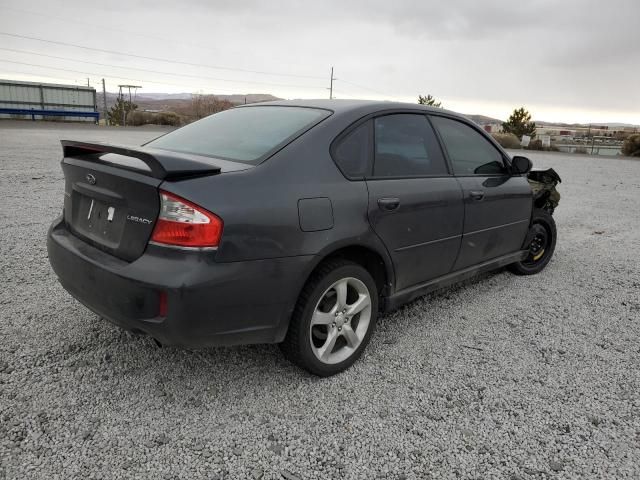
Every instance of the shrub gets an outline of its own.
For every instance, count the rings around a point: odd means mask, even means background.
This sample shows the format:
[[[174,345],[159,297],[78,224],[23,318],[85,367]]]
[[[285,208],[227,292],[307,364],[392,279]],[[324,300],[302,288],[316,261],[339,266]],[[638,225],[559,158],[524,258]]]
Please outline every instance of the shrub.
[[[573,153],[582,154],[586,154],[588,153],[586,147],[582,146],[578,146],[580,147],[576,147]]]
[[[526,148],[529,150],[546,151],[560,151],[558,147],[552,143],[549,147],[543,146],[542,140],[538,139],[534,139],[536,140],[531,140],[529,144]]]
[[[503,148],[516,149],[522,148],[520,146],[520,142],[517,136],[511,133],[493,133],[492,136]]]
[[[545,150],[540,139],[534,139],[536,140],[531,140],[529,144],[526,148],[529,150],[537,150],[542,151],[540,150]]]
[[[149,124],[161,125],[178,126],[182,123],[180,116],[173,112],[154,112],[132,111],[127,116],[127,125],[137,126]]]
[[[640,134],[634,134],[625,139],[621,150],[623,155],[629,156],[640,157]]]
[[[161,112],[157,114],[158,118],[159,125],[180,126],[181,122],[181,119],[179,115],[173,112]]]

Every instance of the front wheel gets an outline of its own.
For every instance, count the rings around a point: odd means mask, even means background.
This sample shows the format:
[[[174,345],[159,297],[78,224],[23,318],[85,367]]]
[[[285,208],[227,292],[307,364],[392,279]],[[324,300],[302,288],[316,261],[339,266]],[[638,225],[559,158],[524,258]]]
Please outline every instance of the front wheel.
[[[532,223],[529,232],[527,236],[529,253],[526,259],[508,266],[513,273],[520,275],[530,275],[535,274],[544,269],[549,262],[555,250],[557,236],[557,232],[555,222],[552,216],[544,210],[538,209],[533,211]]]
[[[295,309],[285,340],[281,345],[281,349],[289,360],[317,376],[330,376],[345,370],[357,360],[366,346],[374,330],[378,312],[378,298],[376,284],[368,271],[358,264],[345,260],[335,260],[326,263],[314,273],[303,289]]]

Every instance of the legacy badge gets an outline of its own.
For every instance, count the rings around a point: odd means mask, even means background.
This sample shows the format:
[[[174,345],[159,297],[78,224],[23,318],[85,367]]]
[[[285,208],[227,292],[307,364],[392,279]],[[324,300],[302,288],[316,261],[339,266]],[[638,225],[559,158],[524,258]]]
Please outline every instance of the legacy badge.
[[[127,216],[127,220],[130,221],[137,223],[148,225],[152,223],[152,220],[145,218],[133,215],[128,214]]]

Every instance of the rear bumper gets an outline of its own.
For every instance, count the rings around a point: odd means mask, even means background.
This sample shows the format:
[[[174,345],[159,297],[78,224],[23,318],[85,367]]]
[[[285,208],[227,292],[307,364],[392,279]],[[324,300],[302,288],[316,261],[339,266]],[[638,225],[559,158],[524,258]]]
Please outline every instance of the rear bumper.
[[[92,246],[71,234],[60,217],[54,222],[48,233],[47,246],[50,262],[63,287],[74,297],[94,312],[113,323],[126,329],[146,333],[162,343],[188,347],[279,342],[284,338],[295,303],[312,263],[313,256],[303,256],[241,262],[219,263],[214,262],[215,252],[182,251],[150,245],[142,256],[131,263],[123,261]],[[167,316],[159,317],[161,292],[167,292]]]

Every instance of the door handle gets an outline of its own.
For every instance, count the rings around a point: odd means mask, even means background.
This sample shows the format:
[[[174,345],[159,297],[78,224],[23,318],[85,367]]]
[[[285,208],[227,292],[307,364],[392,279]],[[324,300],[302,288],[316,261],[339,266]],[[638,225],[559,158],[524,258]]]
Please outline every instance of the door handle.
[[[484,191],[471,191],[470,190],[469,195],[473,200],[480,201],[483,199],[485,194]]]
[[[377,202],[380,209],[386,211],[391,211],[395,210],[399,207],[400,203],[400,199],[396,197],[386,197],[384,198],[380,198]]]

